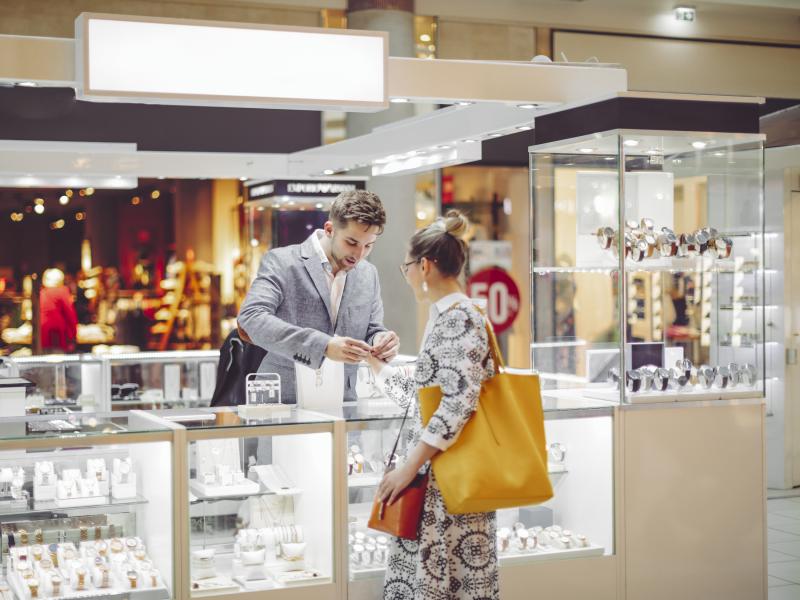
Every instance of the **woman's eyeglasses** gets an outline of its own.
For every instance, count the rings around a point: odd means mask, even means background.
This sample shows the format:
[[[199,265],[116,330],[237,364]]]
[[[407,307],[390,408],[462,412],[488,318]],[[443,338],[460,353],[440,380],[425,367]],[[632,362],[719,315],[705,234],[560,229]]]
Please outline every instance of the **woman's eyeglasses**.
[[[418,260],[414,260],[401,264],[399,267],[402,275],[405,277],[407,276],[408,270],[411,265],[419,262],[420,259],[416,259]]]

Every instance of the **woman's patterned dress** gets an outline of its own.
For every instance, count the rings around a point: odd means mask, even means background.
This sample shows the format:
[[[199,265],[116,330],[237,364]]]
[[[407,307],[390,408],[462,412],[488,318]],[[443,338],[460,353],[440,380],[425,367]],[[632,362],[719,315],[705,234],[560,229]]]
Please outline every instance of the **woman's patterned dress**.
[[[403,368],[386,368],[378,375],[385,393],[404,408],[411,404],[406,449],[411,450],[420,440],[444,451],[454,442],[477,406],[482,381],[494,374],[494,365],[488,355],[488,339],[482,315],[463,294],[454,294],[444,298],[432,306],[425,337],[413,377]],[[499,580],[496,549],[496,512],[452,515],[447,512],[436,481],[431,471],[417,542],[392,537],[384,586],[384,600],[468,600],[499,599]],[[426,427],[422,426],[416,389],[439,384],[443,393],[441,404]]]

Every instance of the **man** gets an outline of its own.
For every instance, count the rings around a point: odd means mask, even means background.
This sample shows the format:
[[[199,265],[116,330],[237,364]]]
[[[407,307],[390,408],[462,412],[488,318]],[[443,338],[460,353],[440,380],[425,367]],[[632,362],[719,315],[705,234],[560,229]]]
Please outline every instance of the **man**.
[[[387,361],[396,356],[399,346],[399,336],[383,327],[383,309],[376,267],[364,260],[370,253],[385,224],[385,212],[378,195],[362,190],[341,193],[332,203],[328,221],[301,244],[271,250],[262,259],[257,276],[250,288],[238,316],[239,329],[255,344],[268,351],[258,371],[280,374],[283,402],[296,402],[295,363],[319,370],[326,359],[345,363],[344,400],[354,400],[358,362],[370,354]]]

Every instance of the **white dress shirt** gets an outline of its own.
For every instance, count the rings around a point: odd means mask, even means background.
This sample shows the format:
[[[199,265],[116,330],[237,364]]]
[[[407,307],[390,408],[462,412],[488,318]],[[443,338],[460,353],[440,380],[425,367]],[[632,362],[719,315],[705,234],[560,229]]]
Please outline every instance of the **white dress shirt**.
[[[334,276],[332,266],[325,252],[322,247],[320,239],[325,235],[324,230],[318,229],[313,232],[310,236],[315,250],[319,256],[326,276],[326,280],[330,291],[330,314],[332,325],[335,327],[339,309],[346,281],[347,273],[344,269],[340,269]]]

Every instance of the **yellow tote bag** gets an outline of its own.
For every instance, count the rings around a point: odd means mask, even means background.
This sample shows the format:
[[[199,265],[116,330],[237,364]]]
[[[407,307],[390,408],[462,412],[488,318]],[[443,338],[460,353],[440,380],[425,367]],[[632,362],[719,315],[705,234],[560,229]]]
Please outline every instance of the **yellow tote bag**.
[[[448,512],[455,514],[483,512],[544,502],[554,496],[548,473],[544,419],[538,375],[506,373],[504,362],[494,333],[487,320],[490,349],[496,368],[496,375],[483,383],[477,410],[467,422],[455,443],[432,459],[432,469]],[[438,407],[442,396],[439,385],[418,390],[422,421],[426,425]]]

